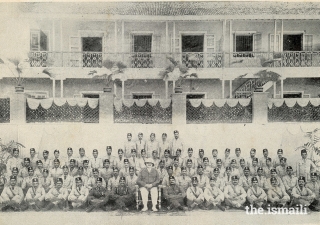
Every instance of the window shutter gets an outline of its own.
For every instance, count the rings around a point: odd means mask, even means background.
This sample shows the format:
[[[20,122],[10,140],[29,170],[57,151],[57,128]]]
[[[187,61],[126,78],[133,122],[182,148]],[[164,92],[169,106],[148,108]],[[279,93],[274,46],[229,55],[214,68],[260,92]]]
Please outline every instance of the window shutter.
[[[31,31],[30,34],[30,50],[33,51],[40,51],[40,32],[38,31]]]
[[[274,34],[270,34],[269,37],[270,37],[269,40],[269,52],[278,52],[282,51],[280,49],[280,36],[278,33],[276,36],[276,47],[274,50]]]
[[[232,42],[233,40],[233,50],[231,51],[236,52],[236,34],[235,32],[232,36],[233,38]]]
[[[207,53],[211,53],[215,52],[215,42],[214,35],[212,34],[207,34],[206,37],[206,51]]]
[[[103,53],[107,53],[110,52],[110,51],[112,48],[110,35],[107,34],[102,37],[103,43]]]
[[[313,49],[313,35],[307,34],[305,35],[304,36],[303,51],[312,51]]]
[[[256,52],[261,52],[262,50],[262,37],[261,33],[255,33],[257,34],[253,34],[253,51]]]
[[[70,58],[70,66],[73,67],[78,67],[80,66],[81,58],[81,40],[79,36],[71,36],[69,39]]]
[[[152,52],[156,53],[160,53],[161,51],[160,44],[161,46],[161,35],[152,35]]]

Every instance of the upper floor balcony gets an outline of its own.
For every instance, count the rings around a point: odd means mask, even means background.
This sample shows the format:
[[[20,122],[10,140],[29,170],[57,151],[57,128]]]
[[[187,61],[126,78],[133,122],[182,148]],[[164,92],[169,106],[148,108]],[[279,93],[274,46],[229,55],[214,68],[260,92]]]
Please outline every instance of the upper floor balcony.
[[[262,67],[320,67],[320,51],[299,51],[269,52],[218,52],[214,53],[200,52],[164,53],[141,52],[127,53],[115,53],[93,52],[62,52],[40,51],[32,51],[29,53],[30,61],[30,67],[63,67],[70,68],[74,67],[81,68],[101,68],[103,60],[121,61],[129,68],[136,68],[140,69],[145,68],[165,68],[168,64],[168,56],[174,57],[178,61],[190,68],[242,68],[253,67],[257,68]]]

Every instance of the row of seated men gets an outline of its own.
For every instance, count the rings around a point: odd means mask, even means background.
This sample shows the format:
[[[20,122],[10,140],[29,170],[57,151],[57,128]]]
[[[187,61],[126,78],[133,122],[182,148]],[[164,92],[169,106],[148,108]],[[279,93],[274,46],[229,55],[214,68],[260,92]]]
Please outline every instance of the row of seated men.
[[[286,175],[280,174],[277,169],[270,167],[270,170],[256,166],[256,171],[248,166],[237,168],[235,159],[231,159],[230,166],[222,167],[222,160],[217,159],[215,168],[209,167],[209,158],[203,157],[203,164],[194,169],[192,159],[187,159],[186,166],[179,166],[175,163],[166,167],[165,159],[160,160],[158,165],[150,158],[144,158],[145,167],[138,171],[131,165],[129,159],[124,159],[124,167],[119,170],[117,166],[110,167],[110,160],[105,158],[103,168],[88,168],[89,161],[84,159],[81,166],[75,167],[76,159],[70,159],[70,166],[64,165],[61,169],[59,159],[54,159],[54,167],[50,169],[43,169],[42,161],[37,159],[37,169],[30,168],[30,159],[24,159],[25,166],[19,171],[18,167],[13,167],[8,176],[3,176],[3,190],[1,194],[0,202],[3,206],[3,210],[10,208],[17,210],[24,209],[30,205],[36,210],[40,210],[45,203],[47,211],[56,205],[61,208],[68,209],[75,207],[85,207],[88,212],[96,208],[107,209],[105,205],[114,204],[119,208],[126,210],[138,199],[133,196],[141,195],[143,206],[142,212],[148,210],[147,205],[149,191],[151,195],[152,210],[157,212],[158,194],[159,186],[163,191],[163,198],[168,202],[168,208],[185,210],[187,205],[190,210],[197,206],[204,209],[216,206],[222,210],[229,207],[242,208],[249,203],[259,207],[266,207],[267,203],[274,206],[284,206],[295,204],[307,205],[311,210],[318,211],[319,191],[319,185],[317,173],[312,172],[307,176],[295,176],[292,167],[286,164],[286,158],[282,157],[280,161],[280,166],[284,167]],[[302,149],[301,154],[303,158],[306,157],[307,151]],[[252,161],[253,167],[259,161],[253,157]],[[266,165],[271,164],[271,158],[266,158]],[[27,169],[27,175],[21,172]],[[16,148],[13,153],[20,152]],[[180,161],[175,158],[174,162]]]

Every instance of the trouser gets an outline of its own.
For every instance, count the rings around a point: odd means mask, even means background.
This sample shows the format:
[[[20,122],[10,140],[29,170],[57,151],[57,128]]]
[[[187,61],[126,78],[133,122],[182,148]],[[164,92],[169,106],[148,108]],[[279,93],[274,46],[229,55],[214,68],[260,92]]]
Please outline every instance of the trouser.
[[[289,200],[290,202],[290,197],[288,197],[284,196],[283,198],[276,200],[270,200],[269,198],[268,202],[271,206],[272,207],[276,207],[279,205],[277,204],[286,205]]]
[[[267,201],[265,200],[259,200],[257,201],[258,198],[254,196],[249,196],[251,197],[247,197],[247,201],[252,205],[254,205],[258,207],[262,207],[262,205]]]
[[[213,206],[221,204],[221,203],[223,200],[224,199],[219,196],[215,197],[217,198],[213,198],[213,197],[209,199],[206,199],[206,205],[207,207],[211,205],[213,205]]]
[[[106,205],[109,199],[109,196],[105,196],[105,197],[96,198],[94,197],[90,197],[88,198],[88,202],[91,207],[97,208],[102,207]]]
[[[313,202],[313,198],[312,200],[308,200],[302,199],[293,198],[293,202],[296,206],[296,204],[304,206],[308,206]]]
[[[246,201],[246,199],[239,199],[235,200],[227,199],[226,197],[225,202],[225,203],[228,207],[229,206],[233,207],[238,208],[242,207]]]
[[[140,189],[142,200],[143,206],[146,207],[147,207],[148,197],[149,191],[151,195],[151,199],[153,207],[155,207],[157,204],[158,195],[158,191],[157,187],[153,187],[150,189],[149,190],[144,187],[141,187]]]
[[[167,198],[168,203],[171,207],[175,209],[179,207],[184,205],[184,197],[180,196],[174,196],[170,197],[170,195],[168,199]]]
[[[87,198],[84,196],[82,195],[78,197],[74,196],[70,196],[68,197],[68,201],[70,202],[72,206],[77,208],[80,207],[85,206],[87,202]]]
[[[134,205],[135,201],[135,196],[133,194],[129,194],[127,195],[121,196],[117,195],[113,197],[115,201],[115,204],[118,209],[120,209],[124,207],[130,207],[130,206]]]
[[[193,200],[187,199],[187,204],[189,207],[192,206],[193,203],[195,203],[199,206],[200,204],[200,206],[204,204],[204,200],[199,198],[195,200]]]

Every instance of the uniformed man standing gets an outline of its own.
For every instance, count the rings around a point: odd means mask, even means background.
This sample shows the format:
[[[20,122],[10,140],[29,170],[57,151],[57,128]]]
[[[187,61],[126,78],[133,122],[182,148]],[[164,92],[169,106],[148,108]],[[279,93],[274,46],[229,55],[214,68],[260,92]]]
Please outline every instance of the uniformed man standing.
[[[68,206],[71,208],[81,208],[86,206],[87,200],[89,193],[89,192],[88,188],[85,187],[82,181],[81,177],[76,177],[75,180],[76,185],[74,186],[73,187],[69,196],[68,195],[68,200],[71,204],[72,207]]]
[[[50,170],[50,174],[54,181],[55,182],[57,181],[55,180],[63,175],[63,171],[60,167],[60,160],[58,159],[54,159],[53,165],[54,163],[54,168]]]
[[[10,175],[9,185],[5,187],[0,197],[0,204],[3,206],[1,210],[4,211],[9,210],[7,209],[11,208],[15,211],[20,211],[20,205],[22,202],[24,198],[24,195],[21,187],[17,186],[16,183],[17,177],[13,175],[11,177]]]
[[[282,178],[287,175],[286,169],[287,165],[286,161],[288,160],[284,157],[283,156],[280,160],[280,166],[278,166],[276,167],[277,173],[280,178]]]
[[[136,169],[139,167],[139,161],[140,159],[138,158],[137,157],[137,153],[136,149],[131,149],[131,156],[132,157],[128,158],[129,162],[130,163],[128,164]],[[140,152],[139,154],[141,159],[141,152],[142,151],[139,151]]]
[[[77,159],[78,163],[77,161],[78,166],[84,166],[84,161],[87,160],[89,161],[89,159],[85,154],[85,149],[81,147],[80,149],[79,147],[79,158]]]
[[[96,185],[97,178],[99,177],[99,170],[97,168],[93,168],[92,171],[93,176],[89,177],[89,179],[88,179],[86,187],[90,190]],[[102,179],[102,185],[100,186],[105,187],[106,187],[107,182],[101,177]]]
[[[141,150],[146,148],[146,143],[143,139],[143,133],[139,132],[138,135],[138,139],[135,143],[136,147],[135,145],[135,148],[133,148],[130,150],[135,149],[138,154],[137,155],[138,158],[142,157],[141,156]]]
[[[68,210],[65,208],[68,195],[68,190],[62,187],[63,183],[63,182],[62,178],[57,178],[56,181],[55,186],[51,188],[49,192],[46,194],[45,199],[47,201],[49,201],[49,203],[44,210],[46,211],[51,209],[56,206],[61,209]]]
[[[164,152],[164,156],[163,160],[165,164],[166,169],[168,166],[172,166],[173,162],[171,158],[170,157],[170,150],[166,149]]]
[[[103,167],[103,163],[101,158],[98,157],[98,151],[97,149],[93,149],[93,157],[90,161],[90,167],[93,168],[99,169]]]
[[[184,158],[184,166],[187,166],[187,161],[191,159],[192,161],[192,167],[193,169],[197,169],[197,160],[193,155],[193,150],[192,148],[188,148],[188,152],[187,150],[188,156]]]
[[[105,159],[104,161],[103,168],[99,170],[99,176],[103,178],[106,183],[107,184],[109,180],[113,175],[113,170],[114,169],[110,168],[110,163],[109,159]]]
[[[279,149],[277,150],[277,154],[278,158],[277,156],[273,161],[273,167],[275,168],[280,165],[280,160],[283,156],[283,149]]]
[[[122,149],[118,149],[118,158],[117,156],[114,160],[114,167],[117,167],[119,170],[123,168],[124,166],[124,159],[128,157],[123,155],[124,153]],[[128,152],[127,154],[129,154]],[[130,155],[129,156],[130,158]]]
[[[317,168],[313,162],[309,159],[307,157],[307,151],[306,149],[302,149],[301,151],[301,155],[302,159],[298,160],[296,166],[296,173],[297,177],[302,176],[304,176],[308,182],[309,180],[310,182],[310,176],[311,172],[315,172]]]
[[[210,180],[210,185],[205,188],[204,193],[204,197],[206,200],[206,207],[208,207],[208,209],[213,209],[216,205],[220,210],[225,211],[225,209],[221,204],[224,200],[224,195],[222,191],[216,185],[216,181],[214,177],[211,177]]]
[[[125,177],[121,176],[119,180],[119,184],[118,187],[114,188],[112,195],[112,199],[115,201],[115,205],[117,209],[120,209],[125,211],[129,211],[128,207],[131,207],[135,202],[135,197],[134,192],[135,194],[135,189],[131,189],[126,185],[126,181]]]
[[[170,144],[168,140],[167,142],[167,134],[165,133],[162,134],[162,139],[159,143],[159,155],[161,160],[164,156],[164,150],[166,149],[170,149]]]
[[[190,186],[187,190],[186,194],[187,198],[187,204],[189,208],[189,210],[193,210],[197,205],[200,209],[205,209],[204,202],[204,196],[202,188],[199,188],[198,185],[198,178],[196,177],[192,177],[192,186]]]
[[[23,163],[24,161],[24,164],[20,171],[20,174],[19,174],[23,179],[29,176],[28,168],[31,167],[30,158],[24,158]]]
[[[230,154],[230,150],[231,149],[227,148],[225,150],[225,155],[223,159],[222,158],[223,164],[223,165],[225,168],[229,166],[230,166],[231,159]]]
[[[37,156],[36,155],[35,149],[34,148],[30,148],[30,163],[32,168],[33,166],[34,170],[37,166],[37,161],[39,160]]]
[[[13,157],[9,159],[8,158],[7,165],[7,171],[12,171],[13,166],[14,167],[16,167],[20,170],[22,168],[23,162],[21,158],[19,158],[19,150],[18,148],[14,148],[13,151]]]
[[[69,175],[73,177],[79,176],[78,175],[78,168],[76,167],[76,163],[77,163],[75,159],[70,159],[69,166]]]
[[[39,181],[42,187],[44,188],[46,194],[47,193],[48,193],[50,189],[54,186],[54,182],[52,177],[49,176],[49,172],[48,169],[43,169],[42,176],[43,177],[39,179]]]
[[[202,165],[203,166],[204,152],[204,150],[203,149],[199,149],[199,157],[197,159],[197,165]]]
[[[156,150],[158,154],[159,150],[159,145],[158,141],[155,140],[155,133],[151,133],[150,135],[150,139],[146,144],[146,148],[145,148],[147,155],[148,158],[152,157],[152,153],[155,149]],[[159,157],[159,155],[156,156]]]
[[[43,208],[44,204],[45,195],[46,195],[44,188],[41,186],[39,186],[39,179],[35,177],[35,178],[32,179],[32,187],[30,187],[27,193],[25,198],[26,206],[25,211],[30,205],[35,211],[39,211]]]
[[[28,176],[23,179],[22,185],[21,187],[23,191],[24,195],[26,194],[30,187],[32,187],[32,180],[34,177],[34,171],[32,167],[29,167],[28,170]]]
[[[45,150],[43,152],[43,158],[42,163],[43,161],[43,166],[45,169],[49,169],[48,170],[53,168],[52,161],[52,160],[48,158],[49,156],[49,151]]]
[[[173,210],[177,209],[181,210],[185,210],[188,208],[184,207],[184,199],[186,195],[184,189],[176,184],[175,178],[174,176],[170,176],[169,179],[170,185],[164,188],[164,197],[168,202],[169,206],[168,207],[169,210]]]
[[[174,132],[174,137],[171,143],[171,151],[172,157],[176,156],[175,154],[177,149],[181,149],[181,154],[183,158],[185,156],[184,149],[184,145],[182,140],[179,136],[179,132],[180,131],[176,130]]]
[[[224,190],[225,199],[225,203],[227,207],[227,208],[232,207],[240,209],[244,209],[244,202],[245,204],[247,194],[246,193],[243,187],[239,185],[239,177],[235,175],[236,176],[232,176],[232,184],[226,186]]]
[[[104,158],[104,162],[106,158],[107,160],[108,158],[110,165],[110,167],[113,167],[114,166],[114,162],[115,158],[116,157],[112,156],[112,146],[107,146],[106,149],[107,154]]]
[[[262,167],[262,168],[266,166],[266,161],[269,156],[268,155],[268,149],[264,148],[266,149],[263,149],[263,157],[259,159],[260,167]]]
[[[37,178],[42,178],[43,174],[42,176],[43,166],[43,164],[41,160],[37,160],[36,162],[37,166],[38,167],[34,168],[34,176],[39,177]]]
[[[96,180],[96,186],[91,189],[88,196],[88,201],[89,205],[86,210],[86,212],[90,212],[95,209],[100,208],[105,211],[106,211],[106,207],[105,207],[109,199],[109,195],[110,195],[105,187],[102,186],[102,178],[100,177],[99,176]]]
[[[132,140],[132,135],[133,134],[129,133],[127,135],[127,140],[124,144],[124,158],[128,158],[130,157],[131,149],[135,149],[136,147],[135,141],[134,143]]]
[[[63,181],[63,183],[62,188],[63,188],[67,189],[68,193],[68,195],[71,191],[73,185],[74,179],[73,177],[69,175],[69,169],[67,165],[65,165],[62,167],[63,171],[63,175],[61,177]]]

